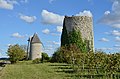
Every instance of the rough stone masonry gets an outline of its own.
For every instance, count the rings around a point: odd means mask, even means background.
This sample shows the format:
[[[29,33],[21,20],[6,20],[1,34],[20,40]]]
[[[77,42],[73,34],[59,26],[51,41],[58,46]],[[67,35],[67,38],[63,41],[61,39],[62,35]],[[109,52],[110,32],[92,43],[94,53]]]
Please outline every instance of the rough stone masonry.
[[[87,44],[86,44],[89,51],[94,51],[94,43],[93,28],[93,22],[92,17],[88,16],[74,16],[68,17],[70,16],[65,16],[63,26],[63,30],[65,26],[68,34],[70,32],[74,29],[78,31],[80,31],[83,41],[86,40],[88,41]]]

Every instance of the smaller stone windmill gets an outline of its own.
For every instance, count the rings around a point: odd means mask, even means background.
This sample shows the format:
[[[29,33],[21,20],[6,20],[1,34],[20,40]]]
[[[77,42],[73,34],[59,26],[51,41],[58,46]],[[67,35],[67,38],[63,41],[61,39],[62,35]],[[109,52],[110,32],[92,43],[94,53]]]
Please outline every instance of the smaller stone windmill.
[[[28,59],[33,60],[37,58],[41,58],[42,47],[42,43],[39,38],[36,32],[33,36],[28,39],[28,46],[27,51],[28,55]]]

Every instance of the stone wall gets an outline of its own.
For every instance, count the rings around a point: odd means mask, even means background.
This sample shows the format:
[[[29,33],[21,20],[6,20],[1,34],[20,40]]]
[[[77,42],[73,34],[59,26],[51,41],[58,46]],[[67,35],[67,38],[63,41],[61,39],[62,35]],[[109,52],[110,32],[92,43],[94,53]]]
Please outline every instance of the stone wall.
[[[66,28],[68,34],[70,32],[74,29],[81,32],[81,37],[82,35],[83,40],[87,40],[88,42],[87,43],[87,47],[88,47],[90,51],[94,51],[94,44],[93,29],[93,24],[92,17],[86,16],[73,16],[71,17],[65,16],[64,21],[64,25]]]
[[[40,43],[31,43],[30,48],[31,49],[30,52],[30,59],[33,60],[37,58],[41,58],[41,52],[42,48],[41,50],[42,44]]]

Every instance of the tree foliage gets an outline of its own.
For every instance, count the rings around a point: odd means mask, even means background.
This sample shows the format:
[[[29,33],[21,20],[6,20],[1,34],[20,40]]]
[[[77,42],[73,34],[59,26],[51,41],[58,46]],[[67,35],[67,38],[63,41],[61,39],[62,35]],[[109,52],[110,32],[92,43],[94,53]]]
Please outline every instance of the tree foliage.
[[[50,58],[47,53],[42,53],[41,63],[42,62],[46,62],[50,61]]]
[[[16,62],[25,58],[26,54],[24,50],[24,49],[21,48],[20,45],[16,44],[17,45],[10,45],[7,51],[7,53],[11,62],[12,63],[16,63]]]
[[[39,58],[37,58],[31,61],[33,62],[31,63],[35,64],[39,64],[41,59]]]
[[[77,44],[71,44],[68,46],[64,46],[60,48],[57,52],[55,52],[53,56],[54,56],[54,61],[67,63],[71,64],[74,71],[77,71],[82,68],[83,69],[81,70],[86,69],[89,71],[87,72],[91,72],[92,69],[92,71],[94,70],[96,74],[99,74],[101,72],[107,74],[113,74],[119,72],[120,72],[120,54],[118,53],[111,54],[107,54],[104,52],[98,51],[94,53],[92,52],[86,53],[82,53],[79,48],[75,45]]]
[[[64,57],[64,52],[61,51],[61,48],[58,48],[57,51],[55,51],[51,59],[51,62],[55,62],[62,63],[66,62],[65,55]]]

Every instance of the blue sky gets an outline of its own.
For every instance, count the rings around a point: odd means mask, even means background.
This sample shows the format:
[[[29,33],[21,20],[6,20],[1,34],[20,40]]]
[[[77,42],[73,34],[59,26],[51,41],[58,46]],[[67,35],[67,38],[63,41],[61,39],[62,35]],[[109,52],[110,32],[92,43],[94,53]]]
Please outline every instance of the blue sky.
[[[79,15],[92,15],[93,19],[94,29],[94,37],[95,47],[96,49],[100,49],[109,52],[119,52],[120,50],[120,0],[0,0],[0,29],[1,27],[0,34],[0,57],[2,57],[6,56],[5,52],[6,52],[8,47],[10,44],[14,44],[27,45],[27,41],[28,37],[32,35],[37,32],[37,33],[40,38],[40,39],[44,45],[44,47],[43,51],[47,53],[51,56],[56,49],[60,46],[60,42],[63,18],[64,18],[64,15],[68,15],[69,16],[78,14]]]

